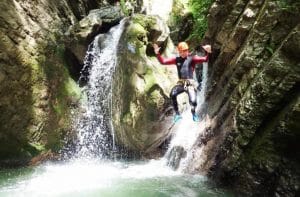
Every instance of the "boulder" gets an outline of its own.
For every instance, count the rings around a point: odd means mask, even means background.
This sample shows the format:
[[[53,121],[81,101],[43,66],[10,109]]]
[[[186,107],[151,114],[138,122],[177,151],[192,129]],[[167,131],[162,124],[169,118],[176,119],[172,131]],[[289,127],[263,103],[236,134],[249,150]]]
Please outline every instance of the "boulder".
[[[186,152],[182,146],[175,146],[169,151],[171,152],[167,153],[167,165],[174,170],[178,170],[177,169],[179,166],[180,162],[182,158],[186,157]]]
[[[115,75],[113,85],[113,123],[117,142],[123,146],[130,150],[137,151],[144,153],[148,153],[157,149],[162,142],[168,137],[172,123],[171,115],[172,111],[169,100],[169,92],[176,79],[176,75],[165,67],[160,65],[153,54],[152,43],[156,42],[163,43],[168,43],[168,29],[159,18],[154,16],[138,15],[134,15],[128,23],[122,36],[118,54],[118,64]]]
[[[67,38],[66,46],[71,56],[75,57],[75,62],[77,62],[78,66],[82,68],[84,62],[84,58],[89,44],[93,41],[94,37],[99,34],[108,32],[110,28],[118,24],[123,17],[120,6],[107,6],[99,9],[90,10],[89,14],[73,26],[71,28],[66,34]],[[76,65],[76,63],[73,64]]]

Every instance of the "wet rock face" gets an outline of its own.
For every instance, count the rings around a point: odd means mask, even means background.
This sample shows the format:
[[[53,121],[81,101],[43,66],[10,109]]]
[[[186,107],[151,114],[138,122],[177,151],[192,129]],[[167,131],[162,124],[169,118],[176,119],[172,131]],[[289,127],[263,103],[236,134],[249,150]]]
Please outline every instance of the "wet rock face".
[[[300,148],[295,141],[299,141],[299,113],[299,83],[300,79],[299,42],[300,33],[299,18],[299,4],[295,1],[238,1],[234,0],[215,2],[210,10],[209,19],[209,28],[204,39],[212,44],[214,51],[210,63],[208,91],[206,97],[208,109],[208,118],[211,123],[204,135],[199,138],[199,145],[204,146],[203,156],[206,160],[190,167],[191,171],[198,169],[208,171],[211,177],[234,188],[241,193],[250,195],[283,196],[295,196],[299,189],[299,161],[299,154],[294,152]]]
[[[174,146],[167,155],[167,165],[174,170],[176,170],[179,166],[180,162],[182,158],[186,157],[186,152],[182,146]]]
[[[157,17],[142,15],[134,15],[128,23],[121,38],[120,47],[118,53],[118,65],[116,69],[113,86],[113,118],[114,128],[116,135],[116,139],[118,143],[133,151],[139,151],[143,153],[154,151],[168,136],[170,131],[169,129],[172,123],[170,115],[172,109],[170,106],[168,95],[172,85],[175,79],[166,67],[159,65],[157,60],[153,53],[152,43],[158,40],[162,43],[167,41],[168,33],[168,29]],[[147,48],[149,52],[147,56]]]
[[[186,13],[188,14],[182,14],[182,16],[180,16],[180,20],[179,23],[171,24],[170,27],[172,33],[170,35],[171,38],[174,43],[179,43],[180,41],[187,40],[191,33],[192,33],[193,23],[194,20],[192,14],[190,13]],[[179,13],[175,13],[173,14],[177,14]]]
[[[88,46],[93,40],[96,35],[103,33],[107,33],[110,28],[118,24],[123,17],[120,6],[106,6],[99,9],[95,9],[90,11],[88,15],[80,20],[79,22],[74,24],[68,33],[68,40],[66,40],[66,48],[69,53],[69,57],[74,57],[74,60],[69,65],[77,65],[78,69],[74,68],[75,70],[79,70],[83,67],[84,59]]]
[[[90,9],[99,7],[104,1],[89,0],[85,1],[54,0],[41,2],[33,1],[0,1],[0,34],[1,38],[0,47],[0,122],[0,164],[5,158],[22,159],[29,158],[46,148],[54,150],[60,146],[62,137],[68,128],[68,109],[75,105],[78,99],[78,93],[75,83],[70,77],[69,73],[65,66],[64,55],[65,57],[65,48],[63,44],[62,38],[64,34],[68,30],[69,26],[74,24],[89,12]]]

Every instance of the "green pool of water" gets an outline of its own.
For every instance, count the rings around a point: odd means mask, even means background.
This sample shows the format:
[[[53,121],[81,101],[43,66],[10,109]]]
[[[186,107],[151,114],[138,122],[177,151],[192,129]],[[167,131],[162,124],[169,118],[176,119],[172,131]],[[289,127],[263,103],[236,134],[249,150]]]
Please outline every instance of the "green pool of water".
[[[65,196],[104,197],[167,197],[171,196],[178,197],[200,197],[233,196],[229,193],[215,187],[210,184],[205,177],[201,176],[189,175],[174,171],[165,166],[161,161],[139,162],[119,162],[85,161],[84,160],[58,164],[52,163],[45,164],[37,167],[27,168],[0,170],[0,197],[12,196],[13,197],[24,196],[29,197],[40,196],[42,197],[47,196],[61,197]]]

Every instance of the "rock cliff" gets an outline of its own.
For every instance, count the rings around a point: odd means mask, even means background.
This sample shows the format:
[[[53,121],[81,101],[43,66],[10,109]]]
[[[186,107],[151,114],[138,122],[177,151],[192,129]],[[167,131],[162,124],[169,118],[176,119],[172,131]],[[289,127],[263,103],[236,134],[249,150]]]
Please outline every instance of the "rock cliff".
[[[0,47],[0,120],[0,152],[1,164],[13,161],[17,164],[26,160],[46,149],[57,150],[61,145],[63,137],[68,129],[70,109],[75,106],[80,96],[80,92],[75,82],[71,77],[66,61],[65,47],[62,40],[69,27],[73,25],[84,16],[92,9],[97,8],[102,5],[107,4],[107,2],[98,0],[80,0],[72,1],[68,0],[36,1],[5,0],[0,2],[0,34],[1,38]]]
[[[226,1],[218,0],[212,5],[208,18],[209,27],[205,37],[205,42],[212,44],[214,50],[209,67],[209,82],[206,97],[208,113],[206,119],[209,124],[204,134],[198,138],[198,142],[194,147],[194,158],[189,167],[190,171],[206,173],[213,178],[223,184],[233,188],[244,195],[261,196],[294,196],[299,193],[300,172],[298,167],[300,159],[299,150],[300,129],[299,125],[300,111],[299,83],[300,79],[300,63],[299,59],[300,45],[300,31],[299,20],[300,6],[298,1],[264,1],[232,0]]]

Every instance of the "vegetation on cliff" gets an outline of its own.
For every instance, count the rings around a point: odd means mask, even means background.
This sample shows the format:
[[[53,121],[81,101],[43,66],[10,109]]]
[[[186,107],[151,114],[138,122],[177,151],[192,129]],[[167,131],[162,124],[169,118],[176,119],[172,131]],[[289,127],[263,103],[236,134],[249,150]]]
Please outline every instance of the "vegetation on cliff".
[[[212,0],[190,0],[189,3],[189,8],[191,13],[192,13],[194,20],[193,19],[194,25],[193,30],[190,35],[190,39],[198,41],[202,41],[200,40],[203,39],[205,32],[207,31],[208,25],[207,17],[209,9],[214,1]]]

